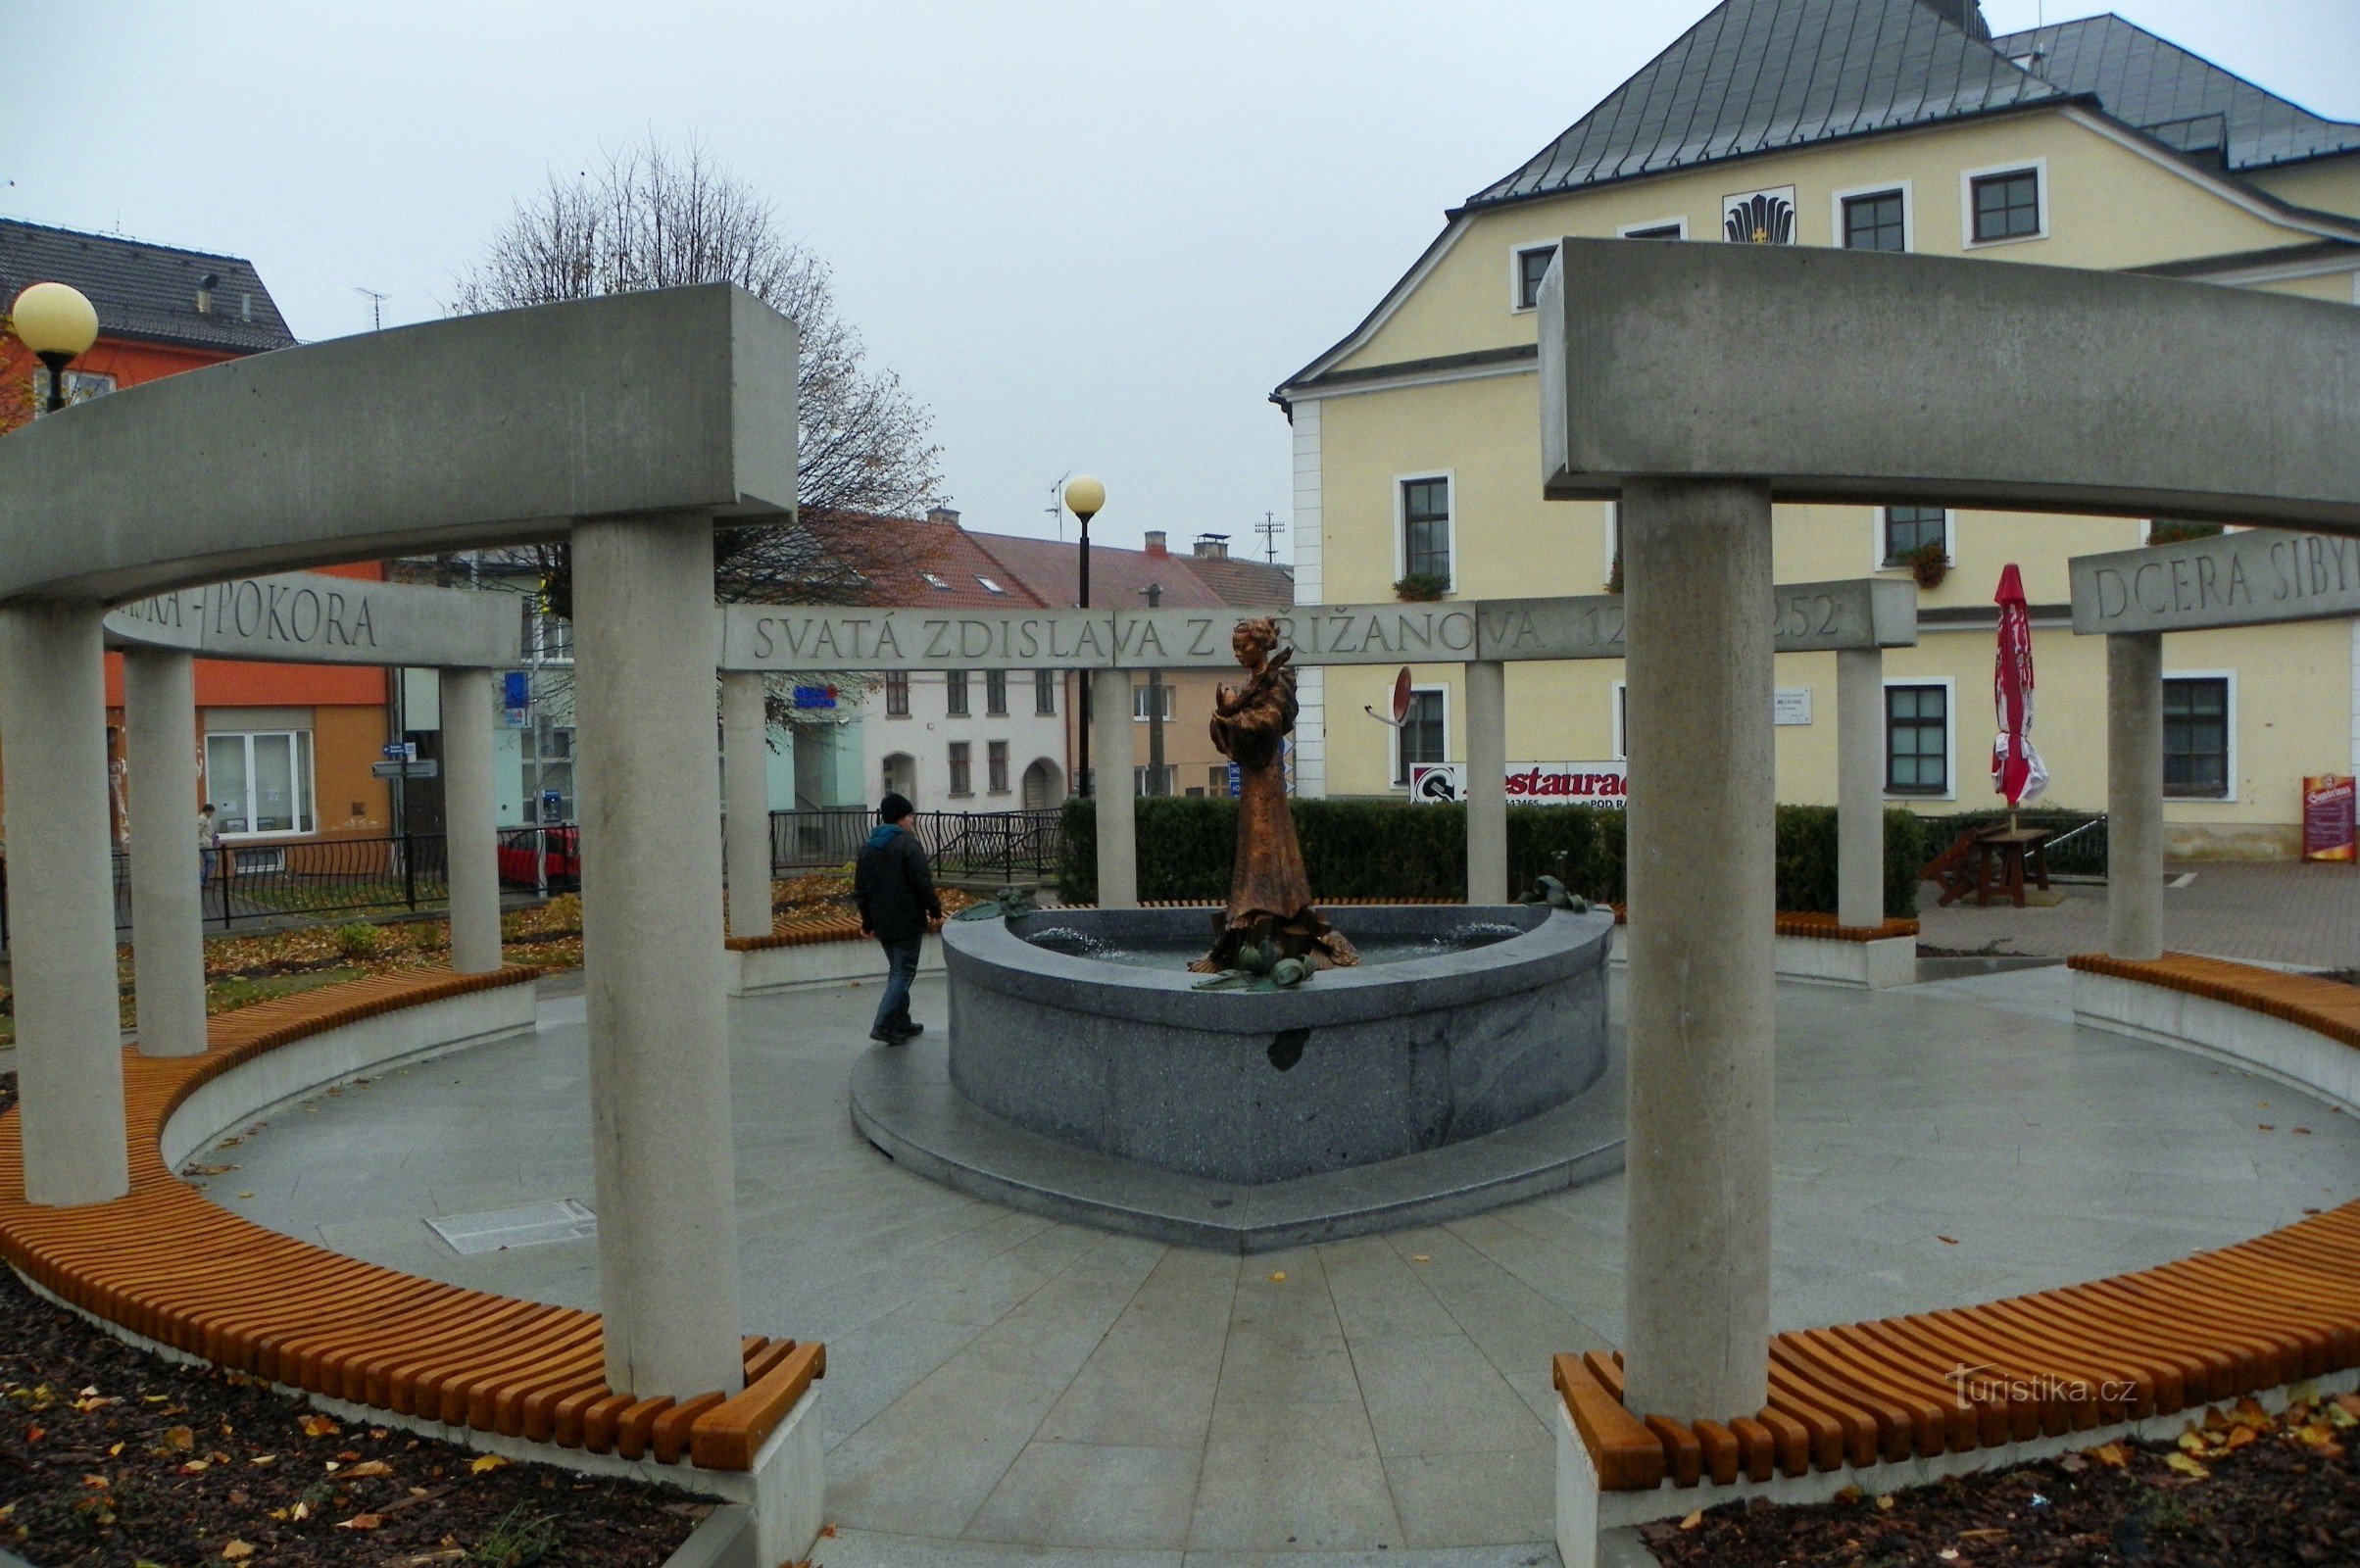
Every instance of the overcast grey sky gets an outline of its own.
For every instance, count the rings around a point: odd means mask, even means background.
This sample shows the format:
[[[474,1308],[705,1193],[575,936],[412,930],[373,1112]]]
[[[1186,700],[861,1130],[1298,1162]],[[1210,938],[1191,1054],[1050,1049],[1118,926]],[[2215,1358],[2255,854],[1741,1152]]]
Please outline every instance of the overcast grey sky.
[[[172,5],[0,0],[18,104],[0,146],[0,214],[252,257],[303,339],[366,329],[364,287],[384,291],[387,325],[430,318],[521,194],[650,132],[676,143],[692,135],[774,200],[784,230],[833,265],[842,309],[936,418],[949,497],[972,527],[1045,533],[1050,486],[1069,467],[1097,471],[1111,494],[1098,536],[1134,544],[1143,528],[1231,532],[1247,548],[1254,521],[1289,509],[1287,429],[1267,391],[1356,321],[1440,227],[1442,210],[1518,165],[1709,8],[1709,0],[1520,0],[1444,5],[1135,0],[1131,3],[598,4]],[[2360,121],[2360,0],[2120,0],[2114,10],[2317,112]],[[1984,0],[1997,30],[2092,13],[2092,0]]]

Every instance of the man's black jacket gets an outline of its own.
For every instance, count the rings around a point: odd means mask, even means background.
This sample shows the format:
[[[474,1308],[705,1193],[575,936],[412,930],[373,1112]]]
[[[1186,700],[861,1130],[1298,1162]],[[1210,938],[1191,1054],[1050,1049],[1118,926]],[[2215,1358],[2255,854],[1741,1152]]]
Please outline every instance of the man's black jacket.
[[[881,826],[864,844],[856,861],[855,898],[862,923],[883,941],[901,941],[924,935],[928,915],[941,917],[942,909],[932,883],[927,858],[916,837],[902,828]]]

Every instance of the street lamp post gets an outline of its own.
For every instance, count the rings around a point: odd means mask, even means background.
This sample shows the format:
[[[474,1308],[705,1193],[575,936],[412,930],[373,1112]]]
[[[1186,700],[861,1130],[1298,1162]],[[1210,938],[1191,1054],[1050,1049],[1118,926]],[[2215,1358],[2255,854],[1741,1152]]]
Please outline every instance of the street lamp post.
[[[46,412],[54,413],[65,407],[64,371],[68,364],[89,350],[98,336],[99,322],[92,302],[72,286],[56,282],[37,282],[24,289],[16,298],[9,316],[13,333],[47,367],[51,378]]]
[[[1102,482],[1087,473],[1070,477],[1063,489],[1063,503],[1076,516],[1080,525],[1078,555],[1078,608],[1090,609],[1090,520],[1104,508],[1106,493]],[[1080,681],[1081,707],[1077,728],[1080,794],[1092,794],[1090,743],[1092,711],[1089,680]]]

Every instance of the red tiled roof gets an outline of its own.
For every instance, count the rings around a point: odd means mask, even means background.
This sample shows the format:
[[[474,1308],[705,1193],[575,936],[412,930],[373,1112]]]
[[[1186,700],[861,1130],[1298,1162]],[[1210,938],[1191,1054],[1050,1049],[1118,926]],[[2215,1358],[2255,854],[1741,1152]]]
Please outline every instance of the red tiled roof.
[[[1293,605],[1292,577],[1283,569],[1258,563],[1198,558],[1094,544],[1091,551],[1092,604],[1099,608],[1145,606],[1149,584],[1161,584],[1160,604],[1172,608],[1276,608]],[[1070,607],[1078,599],[1078,545],[1034,537],[979,533],[967,536],[989,550],[1046,605]]]
[[[955,521],[841,514],[825,519],[809,518],[809,525],[823,533],[880,528],[907,531],[910,539],[907,557],[889,569],[871,572],[866,603],[915,609],[934,607],[961,609],[1040,608],[1050,604]],[[866,545],[847,553],[862,563],[881,553]]]

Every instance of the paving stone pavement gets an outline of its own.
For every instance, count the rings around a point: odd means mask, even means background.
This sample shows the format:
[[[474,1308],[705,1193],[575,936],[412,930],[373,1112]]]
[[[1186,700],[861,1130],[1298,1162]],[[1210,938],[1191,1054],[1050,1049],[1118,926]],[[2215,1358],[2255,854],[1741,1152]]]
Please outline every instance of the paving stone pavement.
[[[1549,1356],[1611,1344],[1622,1328],[1621,1178],[1455,1222],[1242,1259],[1050,1222],[957,1194],[899,1170],[852,1129],[846,1093],[876,992],[857,985],[735,1004],[733,1070],[746,1330],[829,1342],[822,1404],[835,1537],[820,1543],[821,1568],[1236,1568],[1283,1562],[1297,1568],[1521,1568],[1552,1562]],[[2153,1263],[2246,1237],[2360,1193],[2360,1121],[2231,1069],[2074,1025],[2054,968],[1874,995],[1799,985],[1781,988],[1774,1310],[1781,1329],[1968,1302]],[[543,1001],[540,1034],[406,1070],[288,1112],[219,1158],[242,1167],[212,1181],[214,1196],[263,1223],[374,1261],[471,1286],[584,1307],[595,1306],[594,1243],[559,1243],[466,1259],[445,1249],[421,1218],[592,1194],[580,997]],[[917,1016],[946,1028],[942,982],[918,987]],[[1648,1559],[1626,1535],[1614,1550],[1628,1564]]]
[[[2323,862],[2192,862],[2168,864],[2164,904],[2165,946],[2170,950],[2225,958],[2331,969],[2360,968],[2360,867]],[[2106,937],[2105,886],[2059,883],[2060,904],[2017,909],[2010,905],[1936,906],[1934,885],[1920,885],[1921,942],[1956,951],[2063,957],[2081,952],[2103,951]]]

